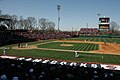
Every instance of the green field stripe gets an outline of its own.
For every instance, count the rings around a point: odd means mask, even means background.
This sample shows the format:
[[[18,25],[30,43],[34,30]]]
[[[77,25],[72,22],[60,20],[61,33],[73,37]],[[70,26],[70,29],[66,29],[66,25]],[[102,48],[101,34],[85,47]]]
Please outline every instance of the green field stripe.
[[[99,50],[97,48],[98,46],[97,45],[99,44],[93,44],[92,50]]]
[[[80,48],[81,52],[82,50],[83,52],[86,45],[86,42],[85,44],[83,43],[82,47]]]
[[[98,38],[94,38],[94,41],[97,41]]]
[[[120,38],[115,38],[115,42],[119,43],[120,45]]]
[[[87,51],[90,49],[91,44],[88,43],[84,48],[84,49],[82,50]],[[90,48],[87,50],[85,49]]]
[[[95,50],[99,50],[99,45],[97,43],[95,46]]]
[[[80,40],[87,40],[87,38],[80,38]]]
[[[99,48],[98,49],[98,44],[93,44],[94,46],[93,45],[93,50],[98,50]]]
[[[95,41],[94,38],[90,38],[90,41]]]
[[[89,51],[90,50],[90,46],[92,45],[89,44],[86,49],[85,51]]]
[[[80,45],[75,44],[74,45],[70,50],[76,50],[76,48]]]
[[[97,41],[103,42],[102,38],[98,38],[100,39]]]
[[[93,41],[96,42],[96,38],[93,38]]]
[[[90,44],[88,50],[89,51],[94,50],[94,45],[96,44]]]
[[[76,50],[80,50],[83,45],[80,44],[82,43],[78,44],[78,46]]]
[[[106,38],[101,38],[102,43],[103,42],[106,42]]]
[[[118,42],[120,40],[114,39],[116,38],[112,38],[110,39],[114,42]]]
[[[90,38],[86,37],[82,37],[82,40],[88,40]]]
[[[85,50],[88,45],[89,44],[84,44],[80,50],[82,51],[86,51]]]
[[[95,37],[78,37],[78,39],[76,37],[76,40],[84,40],[92,41],[103,42],[107,42],[114,43],[115,42],[120,43],[120,38],[107,38]]]
[[[106,42],[108,42],[112,43],[114,42],[110,39],[112,38],[106,38]]]
[[[86,41],[90,41],[90,38],[87,38]]]
[[[99,42],[99,38],[95,38],[95,41],[98,42]]]
[[[83,46],[83,45],[84,44],[80,43],[78,44],[77,45],[77,46],[75,50],[79,50],[79,48]]]
[[[82,43],[78,46],[80,47],[76,50],[80,50],[81,51],[85,44]]]
[[[101,38],[98,38],[98,42],[101,42]]]
[[[115,42],[110,39],[112,38],[106,38],[106,40],[105,38],[106,42],[112,43]]]
[[[101,38],[98,38],[98,42],[101,42]]]
[[[96,44],[90,44],[90,46],[89,51],[94,50],[96,50],[94,48]]]
[[[108,39],[110,43],[114,43],[114,39],[113,41],[112,38],[108,38]]]

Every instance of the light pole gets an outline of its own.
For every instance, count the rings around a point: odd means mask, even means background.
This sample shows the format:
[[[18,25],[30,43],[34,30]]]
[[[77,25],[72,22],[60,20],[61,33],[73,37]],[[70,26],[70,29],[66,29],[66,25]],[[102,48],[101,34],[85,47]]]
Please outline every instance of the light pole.
[[[98,19],[98,25],[99,23],[99,19],[101,15],[100,12],[98,15],[97,13]]]
[[[0,8],[0,16],[2,14],[2,10]]]
[[[99,19],[101,15],[100,13],[97,14],[98,18],[98,27],[100,32],[98,33],[101,33],[99,25]]]
[[[97,15],[100,16],[102,15],[98,13]]]
[[[60,31],[59,28],[60,16],[59,18],[60,7],[62,6],[58,5],[57,4],[58,16],[58,31]]]

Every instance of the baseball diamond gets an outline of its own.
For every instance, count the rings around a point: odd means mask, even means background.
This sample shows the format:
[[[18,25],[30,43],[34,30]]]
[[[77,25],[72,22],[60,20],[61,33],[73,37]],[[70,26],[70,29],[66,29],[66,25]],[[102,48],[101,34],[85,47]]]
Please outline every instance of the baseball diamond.
[[[120,80],[120,23],[120,11],[119,7],[120,0],[0,0],[0,80]]]
[[[46,58],[50,59],[65,60],[85,62],[98,62],[103,63],[118,64],[120,63],[119,61],[120,55],[119,57],[120,53],[120,48],[119,50],[120,44],[111,43],[107,42],[107,44],[104,44],[104,42],[97,42],[94,39],[93,37],[93,41],[87,41],[85,42],[84,40],[80,40],[80,38],[79,37],[76,41],[76,39],[59,40],[47,40],[47,41],[45,40],[36,42],[28,43],[28,45],[29,46],[25,47],[18,48],[17,44],[11,45],[8,46],[12,48],[7,51],[8,52],[7,55],[19,56],[23,56],[37,58]],[[80,55],[78,58],[74,58],[74,51],[75,51],[77,50]],[[25,45],[27,43],[21,43],[21,45]],[[64,44],[65,46],[60,46]],[[66,46],[67,44],[69,46]],[[106,39],[105,37],[104,39]],[[103,59],[102,57],[103,55]],[[2,51],[1,52],[2,54]]]

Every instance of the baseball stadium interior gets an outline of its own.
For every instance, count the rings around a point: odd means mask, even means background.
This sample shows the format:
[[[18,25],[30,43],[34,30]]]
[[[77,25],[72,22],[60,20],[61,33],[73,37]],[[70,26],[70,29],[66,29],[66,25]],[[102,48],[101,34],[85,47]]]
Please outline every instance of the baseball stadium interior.
[[[18,47],[23,43],[28,43],[27,46],[32,42],[39,42],[47,40],[61,40],[72,39],[81,37],[82,38],[99,38],[97,39],[103,38],[112,39],[116,39],[120,38],[120,31],[115,29],[116,28],[111,28],[110,19],[109,17],[100,17],[99,19],[98,28],[92,28],[88,27],[84,28],[84,27],[79,29],[78,31],[65,31],[57,30],[52,28],[48,29],[43,29],[44,27],[41,29],[35,29],[32,23],[34,23],[35,22],[31,22],[29,23],[30,20],[29,19],[27,24],[27,20],[21,19],[17,20],[15,16],[7,15],[3,15],[5,14],[1,15],[0,16],[0,45],[1,49],[0,54],[1,55],[0,60],[0,80],[120,80],[120,62],[116,64],[116,67],[113,63],[113,66],[109,65],[108,64],[106,69],[104,66],[104,65],[108,63],[104,63],[102,64],[98,62],[99,63],[92,63],[81,61],[77,61],[77,62],[69,60],[59,60],[52,58],[42,58],[38,56],[37,58],[33,58],[26,55],[27,56],[17,56],[10,54],[6,54],[9,53],[9,50],[5,53],[5,49],[4,50],[1,48],[5,48],[7,46],[12,45],[18,45]],[[116,41],[117,44],[120,44],[119,39],[118,42]],[[84,40],[87,41],[89,41],[89,39]],[[10,47],[9,49],[14,50]],[[106,43],[107,44],[105,40],[104,43]],[[43,18],[41,21],[44,20]],[[80,53],[79,57],[81,55]],[[101,60],[103,58],[102,56]],[[3,53],[4,51],[4,55]]]

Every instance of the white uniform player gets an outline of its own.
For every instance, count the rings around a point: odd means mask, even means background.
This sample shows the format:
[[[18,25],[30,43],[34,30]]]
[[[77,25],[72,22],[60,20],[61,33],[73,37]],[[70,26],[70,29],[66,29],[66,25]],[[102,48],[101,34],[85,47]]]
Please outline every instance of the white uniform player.
[[[77,51],[75,51],[75,56],[76,58],[79,57],[79,53],[78,55]]]
[[[5,48],[7,47],[3,48],[3,55],[6,55],[7,48]]]
[[[5,46],[3,49],[3,55],[6,55],[7,49],[9,49],[9,47],[6,48]]]
[[[25,46],[26,48],[28,45],[28,43],[26,43]]]

